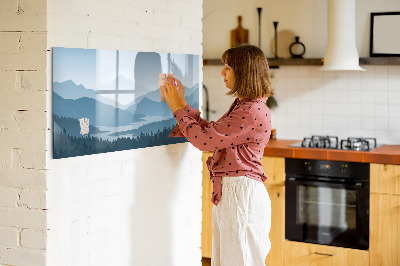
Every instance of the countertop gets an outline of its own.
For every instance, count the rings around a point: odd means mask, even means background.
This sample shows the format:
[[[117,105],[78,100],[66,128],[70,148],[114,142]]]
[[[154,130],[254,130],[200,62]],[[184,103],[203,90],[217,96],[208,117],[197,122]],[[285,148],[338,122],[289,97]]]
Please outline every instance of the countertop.
[[[394,164],[400,165],[400,145],[383,145],[371,151],[366,152],[366,151],[339,150],[331,149],[307,148],[295,147],[291,147],[288,145],[302,141],[300,140],[270,140],[264,151],[264,156],[271,156],[291,158],[313,159],[320,160],[326,160],[373,163]]]

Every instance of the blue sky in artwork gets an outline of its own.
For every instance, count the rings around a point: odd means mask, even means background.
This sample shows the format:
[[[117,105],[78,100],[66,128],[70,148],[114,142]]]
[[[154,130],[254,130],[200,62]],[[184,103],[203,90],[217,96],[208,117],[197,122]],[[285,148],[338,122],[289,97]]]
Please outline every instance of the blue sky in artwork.
[[[150,90],[158,90],[158,73],[168,73],[168,53],[140,53],[135,51],[90,49],[53,47],[53,56],[58,59],[53,62],[53,82],[62,82],[71,80],[78,85],[82,84],[85,88],[95,90],[112,90],[116,89],[117,85],[115,81],[117,76],[122,77],[131,83],[124,82],[122,87],[120,82],[118,89],[123,90],[135,90],[135,86],[140,85],[145,87]],[[170,60],[179,68],[178,72],[183,71],[182,76],[178,78],[187,86],[192,86],[199,81],[197,76],[192,73],[185,73],[187,70],[187,55],[183,54],[174,54],[170,53]],[[133,93],[117,99],[122,104],[128,104],[136,97]],[[193,82],[193,84],[185,84],[185,80],[181,80],[184,77]],[[115,95],[102,95],[105,97],[115,99]],[[138,84],[135,79],[135,71],[140,79]],[[198,71],[198,59],[194,67],[194,71]],[[142,67],[139,69],[135,70],[135,62]],[[138,54],[140,54],[140,61],[136,59]],[[149,66],[157,66],[155,68]]]

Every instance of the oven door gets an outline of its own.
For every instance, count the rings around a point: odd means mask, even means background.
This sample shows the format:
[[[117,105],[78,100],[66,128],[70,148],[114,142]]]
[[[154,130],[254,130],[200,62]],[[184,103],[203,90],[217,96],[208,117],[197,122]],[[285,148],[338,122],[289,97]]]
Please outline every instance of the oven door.
[[[286,200],[285,213],[286,217],[285,230],[286,239],[296,241],[360,249],[367,250],[369,245],[369,187],[368,183],[354,183],[323,181],[316,179],[312,181],[308,178],[290,177],[286,177]]]

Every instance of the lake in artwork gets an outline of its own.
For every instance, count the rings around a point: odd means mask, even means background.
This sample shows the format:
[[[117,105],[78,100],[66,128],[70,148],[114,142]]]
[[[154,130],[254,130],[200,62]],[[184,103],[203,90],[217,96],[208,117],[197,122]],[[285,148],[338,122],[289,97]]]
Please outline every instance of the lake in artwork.
[[[111,50],[68,48],[54,47],[53,52],[53,159],[55,159],[140,148],[187,142],[186,138],[168,138],[172,128],[176,125],[176,121],[166,103],[160,100],[159,73],[171,73],[182,82],[185,88],[185,97],[188,103],[195,109],[199,109],[199,55]]]

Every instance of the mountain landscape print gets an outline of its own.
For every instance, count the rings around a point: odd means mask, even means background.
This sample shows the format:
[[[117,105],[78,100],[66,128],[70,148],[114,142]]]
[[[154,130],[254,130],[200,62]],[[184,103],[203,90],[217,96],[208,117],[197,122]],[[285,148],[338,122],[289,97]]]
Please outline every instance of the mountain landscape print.
[[[55,159],[118,151],[187,142],[186,138],[167,138],[176,123],[167,104],[160,99],[159,74],[172,74],[181,81],[185,88],[185,97],[188,103],[195,109],[199,109],[199,55],[110,50],[53,47],[53,55],[53,158]]]

